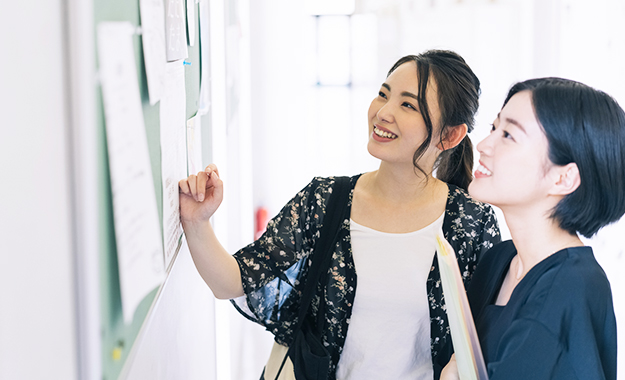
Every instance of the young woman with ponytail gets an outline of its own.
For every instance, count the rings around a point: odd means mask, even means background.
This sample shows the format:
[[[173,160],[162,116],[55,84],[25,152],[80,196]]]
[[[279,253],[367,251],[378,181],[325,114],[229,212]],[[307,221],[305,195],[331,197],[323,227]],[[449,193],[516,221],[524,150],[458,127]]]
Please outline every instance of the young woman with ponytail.
[[[465,191],[472,179],[473,153],[468,134],[473,128],[480,90],[479,81],[462,57],[450,51],[433,50],[400,59],[391,69],[369,109],[369,152],[381,162],[378,170],[349,178],[350,190],[346,213],[342,218],[327,274],[312,301],[308,317],[315,321],[322,321],[321,338],[330,355],[327,379],[431,379],[441,371],[432,363],[446,363],[452,353],[442,349],[450,338],[435,250],[435,236],[441,229],[457,254],[463,279],[468,282],[481,255],[501,239],[492,207],[472,199]],[[307,260],[315,248],[336,178],[316,178],[290,201],[270,223],[265,234],[256,241],[230,256],[217,241],[209,221],[223,198],[223,187],[216,166],[212,164],[203,171],[180,182],[181,218],[191,252],[199,272],[218,298],[232,299],[246,317],[264,326],[274,334],[277,343],[288,346],[292,343],[302,292],[310,264]]]

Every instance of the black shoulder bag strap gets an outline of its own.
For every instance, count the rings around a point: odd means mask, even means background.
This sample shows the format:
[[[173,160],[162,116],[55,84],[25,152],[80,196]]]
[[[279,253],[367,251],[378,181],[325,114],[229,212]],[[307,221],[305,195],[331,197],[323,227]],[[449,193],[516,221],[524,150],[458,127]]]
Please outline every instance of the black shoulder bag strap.
[[[302,327],[310,308],[310,304],[315,293],[322,273],[327,273],[336,241],[340,230],[341,225],[345,219],[348,207],[349,195],[351,191],[350,177],[335,177],[335,183],[332,189],[333,190],[326,206],[326,210],[322,227],[320,232],[320,236],[310,257],[311,262],[301,300],[297,325],[294,330],[294,337]],[[286,360],[293,348],[293,344],[289,350],[284,359],[276,377],[278,378]],[[321,314],[318,318],[325,318]],[[321,323],[317,323],[318,328]]]

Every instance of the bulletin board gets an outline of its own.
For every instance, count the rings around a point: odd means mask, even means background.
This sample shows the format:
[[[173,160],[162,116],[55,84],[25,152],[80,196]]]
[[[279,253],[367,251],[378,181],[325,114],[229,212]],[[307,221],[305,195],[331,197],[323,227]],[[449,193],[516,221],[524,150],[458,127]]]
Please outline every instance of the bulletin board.
[[[120,281],[114,224],[113,206],[106,133],[106,123],[101,89],[98,85],[97,106],[99,195],[100,253],[99,263],[100,271],[100,292],[102,379],[111,380],[118,378],[145,321],[158,294],[160,287],[155,289],[145,297],[137,308],[131,323],[127,324],[123,320]],[[144,61],[141,35],[136,33],[133,37],[134,52],[144,120],[158,212],[162,230],[163,208],[162,199],[159,103],[150,106],[146,72]],[[186,119],[193,117],[199,110],[201,72],[199,27],[195,27],[195,46],[188,46],[188,64],[184,65],[186,90]],[[139,0],[95,0],[93,6],[95,28],[102,21],[126,21],[135,26],[141,26]],[[195,17],[199,17],[196,4]]]

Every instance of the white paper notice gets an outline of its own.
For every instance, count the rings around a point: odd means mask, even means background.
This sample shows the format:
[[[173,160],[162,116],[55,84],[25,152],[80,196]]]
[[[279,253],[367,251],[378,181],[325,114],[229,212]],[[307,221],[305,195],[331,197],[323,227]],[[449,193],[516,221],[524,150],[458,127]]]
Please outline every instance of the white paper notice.
[[[188,175],[192,174],[196,174],[200,171],[204,170],[202,163],[201,134],[201,120],[200,116],[196,114],[196,115],[187,121],[187,153],[188,171]]]
[[[165,0],[165,8],[166,16],[165,20],[166,38],[166,53],[167,61],[174,61],[187,58],[188,54],[187,50],[186,29],[186,16],[184,2],[186,0]]]
[[[132,38],[134,29],[129,22],[103,22],[98,25],[98,47],[101,82],[104,106],[113,202],[114,220],[117,248],[123,314],[125,323],[131,322],[136,308],[149,292],[161,284],[165,276],[162,255],[161,237],[153,182],[137,77]]]
[[[210,17],[208,0],[200,0],[199,7],[199,39],[201,59],[201,72],[200,97],[198,113],[200,115],[204,115],[209,112],[210,104],[210,67],[209,63],[210,59],[210,44],[209,19]]]
[[[196,23],[195,12],[196,4],[196,0],[186,0],[187,10],[187,26],[188,32],[189,46],[194,46],[195,35]]]
[[[165,12],[162,0],[140,0],[140,8],[142,27],[142,35],[143,49],[146,71],[150,103],[153,105],[157,103],[161,96],[163,78],[165,73],[165,66],[167,61],[166,56],[165,27]]]
[[[176,61],[167,64],[163,96],[160,102],[161,161],[163,196],[163,231],[165,267],[169,268],[178,247],[182,233],[179,210],[179,192],[178,181],[187,177],[186,140],[186,100],[184,66],[182,61]]]

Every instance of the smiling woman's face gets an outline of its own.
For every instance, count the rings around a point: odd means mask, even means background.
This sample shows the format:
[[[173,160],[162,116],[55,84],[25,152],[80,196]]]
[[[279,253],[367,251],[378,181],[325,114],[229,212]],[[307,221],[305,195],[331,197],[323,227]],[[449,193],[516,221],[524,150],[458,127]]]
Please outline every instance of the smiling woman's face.
[[[426,138],[428,134],[424,120],[419,110],[417,99],[419,88],[416,65],[413,61],[401,65],[389,75],[379,91],[378,95],[371,103],[368,114],[369,122],[369,134],[368,151],[375,157],[384,161],[405,164],[413,166],[413,155]],[[439,125],[440,114],[436,92],[436,83],[431,76],[427,87],[426,98],[431,115],[433,125]],[[431,146],[421,158],[419,164],[425,171],[430,171],[439,152],[435,147],[435,142],[439,140],[433,137]],[[433,131],[435,137],[437,131]]]
[[[480,154],[479,166],[475,173],[475,177],[469,187],[470,194],[475,198],[481,201],[490,203],[503,209],[517,207],[525,208],[534,207],[547,197],[554,179],[551,172],[554,166],[548,158],[548,142],[544,132],[538,122],[532,104],[530,91],[521,91],[513,96],[503,108],[494,122],[491,134],[476,146]]]

